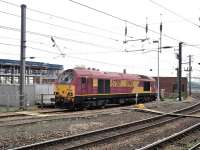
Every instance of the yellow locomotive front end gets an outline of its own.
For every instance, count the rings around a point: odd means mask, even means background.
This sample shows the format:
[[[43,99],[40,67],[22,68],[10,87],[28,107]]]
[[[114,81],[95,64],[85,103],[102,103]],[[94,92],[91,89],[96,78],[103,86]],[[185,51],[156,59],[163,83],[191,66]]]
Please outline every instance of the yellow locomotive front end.
[[[65,100],[72,101],[73,103],[73,99],[75,95],[75,86],[73,85],[66,84],[60,83],[62,84],[57,84],[55,88],[56,96],[61,98]]]
[[[73,83],[73,74],[72,70],[68,70],[64,72],[59,76],[59,79],[57,84],[56,82],[55,89],[55,102],[56,106],[60,106],[65,107],[73,106],[75,94],[75,85]]]

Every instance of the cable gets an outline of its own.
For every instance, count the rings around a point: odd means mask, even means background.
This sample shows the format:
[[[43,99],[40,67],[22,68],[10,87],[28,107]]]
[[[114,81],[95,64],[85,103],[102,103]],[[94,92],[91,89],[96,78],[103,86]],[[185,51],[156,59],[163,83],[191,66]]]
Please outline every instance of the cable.
[[[138,68],[137,70],[139,69],[143,69],[145,68],[138,67],[134,67],[130,65],[122,65],[109,63],[105,62],[99,61],[88,59],[77,57],[72,56],[68,55],[68,57],[75,59],[86,61],[93,62],[95,63],[108,65],[120,67],[125,67],[133,69]],[[169,69],[167,68],[161,68],[164,70]]]
[[[128,21],[124,19],[122,19],[113,15],[107,13],[96,9],[83,4],[77,2],[72,0],[68,0],[72,2],[88,8],[93,10],[104,14],[114,18],[122,21],[126,21],[126,22],[135,26],[141,28],[145,29],[146,28],[141,25],[136,24],[132,22]],[[71,20],[63,17],[58,16],[48,13],[36,10],[35,9],[27,8],[28,9],[35,12],[46,15],[58,18],[64,20],[69,21],[75,23],[81,24],[85,26],[87,26],[98,29],[103,30],[101,29],[103,28],[99,28],[91,25],[86,24],[76,21]],[[181,41],[165,34],[162,35],[170,39],[180,42]],[[148,30],[156,34],[160,34],[160,33],[150,29]],[[8,3],[2,0],[0,0],[1,2]],[[103,29],[104,31],[108,31],[110,32],[109,30]],[[10,3],[10,2],[7,4],[12,4],[14,3]],[[112,34],[113,32],[111,30]],[[14,5],[16,5],[15,3]],[[119,34],[118,32],[117,34]],[[121,33],[120,35],[122,35]],[[186,43],[185,41],[184,43]]]
[[[72,2],[88,8],[96,11],[102,13],[111,17],[113,17],[122,21],[126,21],[128,23],[138,27],[141,28],[145,29],[146,28],[141,25],[138,25],[132,22],[122,19],[118,17],[116,17],[107,13],[93,8],[83,4],[76,2],[72,0],[68,0]],[[56,17],[62,19],[60,18],[64,19],[69,20],[63,17],[56,16],[51,14],[39,11],[34,9],[29,9],[32,11],[33,11],[47,15],[49,15],[53,17]],[[165,34],[162,35],[170,39],[180,42],[180,40],[176,39]],[[149,31],[154,32],[152,33],[160,34],[160,33],[149,29]],[[188,46],[194,47],[199,49],[199,47],[196,47],[188,44]],[[0,0],[2,2],[6,2],[1,0]],[[8,29],[7,27],[6,29]],[[19,30],[18,28],[17,30]],[[186,43],[185,41],[184,43]]]
[[[20,32],[21,30],[20,29],[11,27],[5,26],[0,25],[0,28],[3,29],[7,30],[16,31]]]
[[[116,34],[121,35],[123,34],[118,33],[105,29],[101,28],[91,25],[87,24],[77,21],[72,20],[62,17],[58,16],[48,13],[40,11],[35,9],[27,8],[29,10],[42,14],[57,18],[67,21],[74,23],[80,24],[84,26],[86,26],[100,30]],[[145,29],[146,28],[142,26],[126,20],[107,13],[96,9],[80,3],[72,0],[68,0],[72,2],[88,8],[93,10],[104,14],[119,20],[124,21],[137,27]],[[0,2],[6,3],[11,5],[19,7],[19,5],[9,2],[3,1],[5,0],[0,0]],[[168,38],[179,42],[180,40],[174,38],[165,34],[162,35]],[[150,29],[148,30],[156,34],[158,34],[160,33]],[[132,38],[134,37],[130,36],[128,37]],[[184,43],[186,43],[185,41]]]
[[[28,10],[38,13],[49,16],[63,20],[73,23],[83,25],[81,26],[86,26],[92,28],[102,31],[103,31],[114,34],[118,35],[123,36],[123,34],[116,32],[106,29],[92,25],[77,21],[73,20],[63,17],[59,16],[49,13],[45,12],[30,8],[27,8]],[[20,7],[18,4],[13,3],[4,1],[5,0],[0,0],[0,2],[15,6]],[[133,38],[132,36],[128,35],[128,37]]]
[[[2,54],[13,56],[19,55],[19,53],[10,53],[4,52],[0,52]]]
[[[43,42],[31,40],[28,40],[25,42],[30,43],[28,42],[42,45],[49,46],[49,44]],[[16,41],[18,41],[19,43],[20,39],[4,36],[0,36],[1,39],[8,39]]]
[[[35,9],[27,8],[28,10],[38,13],[49,16],[59,19],[63,20],[76,24],[80,24],[80,25],[88,27],[102,31],[114,34],[122,36],[124,36],[123,34],[116,32],[106,29],[102,28],[92,25],[77,21],[73,20],[63,17],[59,16],[49,13],[41,11]],[[133,38],[132,36],[128,35],[128,37]]]
[[[58,53],[46,50],[42,49],[29,46],[25,46],[28,48],[36,50],[45,52],[55,54],[61,54],[59,53]],[[8,43],[4,43],[0,42],[0,45],[3,45],[15,47],[20,47],[20,45],[12,44]]]
[[[58,53],[46,50],[42,49],[29,46],[25,46],[28,48],[41,51],[54,54],[61,54],[59,53]],[[5,43],[0,43],[0,45],[3,45],[16,47],[20,47],[20,45],[13,44]]]
[[[103,14],[119,20],[124,22],[125,21],[130,24],[135,26],[139,28],[145,29],[146,28],[141,25],[139,25],[137,24],[132,22],[125,19],[123,19],[119,17],[117,17],[106,12],[96,9],[81,3],[77,2],[73,0],[67,0],[71,2],[87,8],[92,10]],[[163,36],[178,42],[179,42],[181,41],[177,39],[170,36],[166,34],[162,34]],[[160,36],[160,33],[150,29],[147,29],[150,31],[156,34],[159,34]],[[193,48],[198,48],[199,50],[199,47],[193,46],[188,44],[188,46],[195,47]],[[188,43],[186,42],[182,41],[184,42],[182,43]]]
[[[20,41],[20,39],[10,37],[4,36],[0,36],[1,39],[8,39],[18,41]]]
[[[0,0],[0,2],[8,4],[16,7],[21,7],[17,4],[13,3],[2,0]]]
[[[87,59],[73,56],[67,55],[67,56],[72,58],[86,61],[93,62],[101,64],[103,64],[115,66],[123,66],[124,68],[124,66],[128,67],[132,67],[133,66],[123,65],[113,64],[111,63],[99,61]]]
[[[66,41],[75,42],[80,44],[84,44],[94,46],[108,49],[112,49],[121,51],[120,49],[106,46],[96,44],[83,41],[81,41],[70,39],[65,38],[56,36],[54,36],[55,38]],[[51,35],[44,34],[35,32],[27,31],[27,33],[40,36],[44,37],[51,38]],[[19,29],[5,26],[1,26],[0,24],[0,28],[8,30],[17,31],[19,32],[21,30]],[[184,45],[192,47],[199,49],[200,49],[200,47],[196,47],[200,44],[193,45],[185,43],[184,44]],[[175,47],[177,46],[172,46]],[[130,51],[131,53],[131,50]]]
[[[0,45],[3,45],[16,47],[20,47],[20,45],[13,44],[5,43],[0,43]]]
[[[27,18],[28,20],[38,22],[44,24],[50,25],[55,27],[64,29],[77,32],[84,34],[93,35],[91,36],[101,37],[102,38],[111,40],[119,42],[118,41],[120,40],[109,37],[101,35],[95,33],[87,32],[79,30],[76,29],[63,26],[54,24],[47,22],[35,19]]]
[[[88,45],[101,48],[111,49],[120,50],[120,49],[108,46],[98,44],[84,41],[76,40],[68,38],[60,37],[61,36],[56,36],[54,35],[53,37],[60,40],[71,42],[82,44]],[[27,33],[40,36],[44,37],[51,38],[52,35],[51,35],[40,33],[29,31],[27,31]]]
[[[46,50],[39,48],[28,46],[25,47],[35,50],[44,52],[54,54],[60,55],[60,53],[54,52],[47,50]]]
[[[189,23],[193,25],[198,27],[199,29],[200,26],[200,25],[199,25],[184,17],[173,11],[158,3],[152,0],[149,0],[150,2],[158,6],[159,7],[160,7],[166,10],[172,14],[176,16]]]
[[[15,14],[3,11],[0,10],[1,13],[5,14],[16,17],[21,18],[21,16],[19,15],[15,15]]]
[[[91,43],[86,42],[86,43],[83,41],[77,41],[72,39],[68,39],[61,37],[53,36],[56,38],[62,40],[68,41],[77,42],[81,44],[89,44],[90,45],[100,47],[98,46],[102,47],[102,45],[98,45]],[[52,36],[51,35],[43,34],[40,33],[27,31],[27,33],[41,36],[51,38]],[[0,28],[4,27],[3,28],[12,30],[16,31],[17,29],[17,31],[20,29],[12,28],[8,27],[0,26]],[[140,49],[136,50],[129,50],[126,52],[132,52],[143,51],[146,49]],[[110,49],[114,49],[119,51],[117,52],[121,52],[121,50],[116,48],[108,47]],[[152,50],[149,50],[150,53]],[[72,48],[68,48],[66,49],[70,49]],[[104,48],[106,47],[104,46],[103,46]],[[57,52],[56,54],[58,54]]]
[[[98,44],[84,41],[76,40],[68,38],[60,37],[61,36],[56,36],[54,35],[55,38],[61,40],[71,42],[82,44],[88,45],[101,48],[110,49],[120,50],[120,49],[108,46]],[[40,33],[29,31],[26,32],[29,34],[40,36],[45,37],[50,39],[52,35],[51,35]],[[8,30],[16,31],[20,32],[20,29],[9,27],[0,25],[0,28]]]
[[[127,20],[125,19],[123,19],[119,17],[115,16],[103,11],[96,9],[81,3],[77,2],[73,0],[67,0],[71,2],[87,8],[92,10],[103,14],[111,17],[121,21],[126,22],[139,28],[145,29],[145,27],[141,25],[135,23]],[[168,38],[179,42],[180,40],[174,38],[168,35],[164,34],[162,35]],[[147,29],[150,31],[156,34],[160,34],[160,33],[150,29]]]
[[[116,66],[130,67],[133,68],[131,66],[125,65],[112,64],[112,63],[105,62],[93,60],[82,58],[69,55],[67,55],[67,57],[71,57],[72,58],[86,61],[95,62],[96,63],[109,65]],[[28,48],[39,51],[43,52],[48,53],[59,55],[61,54],[59,53],[50,51],[39,48],[29,46],[25,46]],[[4,43],[0,43],[0,45],[4,45],[18,47],[19,45]],[[18,54],[14,54],[12,55],[16,55]],[[125,52],[123,51],[122,51],[120,52]],[[52,58],[54,58],[55,60],[55,57]],[[58,58],[57,56],[56,59],[57,57]]]
[[[53,26],[59,28],[60,28],[71,31],[82,33],[82,34],[86,34],[99,37],[102,38],[111,40],[119,42],[118,41],[120,40],[109,37],[94,33],[88,32],[83,31],[72,28],[70,28],[68,27],[55,24],[54,24],[47,22],[36,19],[31,19],[33,18],[26,17],[26,19],[34,22],[38,22],[39,23],[48,25]],[[21,18],[21,16],[6,12],[2,11],[0,11],[0,13],[1,13],[17,17]]]

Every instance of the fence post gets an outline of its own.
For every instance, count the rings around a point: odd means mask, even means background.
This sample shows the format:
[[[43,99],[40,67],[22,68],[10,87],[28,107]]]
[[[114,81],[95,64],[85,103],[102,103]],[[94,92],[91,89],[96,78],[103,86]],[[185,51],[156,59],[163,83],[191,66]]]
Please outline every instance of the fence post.
[[[136,93],[136,106],[138,103],[138,93]]]
[[[41,94],[41,109],[43,109],[43,104],[44,94]]]

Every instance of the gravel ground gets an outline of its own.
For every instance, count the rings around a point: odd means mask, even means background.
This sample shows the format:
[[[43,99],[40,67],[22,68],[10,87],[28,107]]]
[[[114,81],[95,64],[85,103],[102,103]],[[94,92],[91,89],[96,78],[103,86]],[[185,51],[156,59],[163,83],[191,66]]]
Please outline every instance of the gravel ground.
[[[46,140],[70,135],[81,133],[92,130],[98,129],[115,125],[123,124],[124,123],[134,121],[153,116],[153,114],[148,114],[140,112],[136,112],[131,110],[127,111],[128,110],[123,110],[119,111],[115,111],[111,114],[107,114],[95,115],[82,118],[77,118],[62,120],[53,121],[49,122],[47,121],[41,122],[31,125],[21,126],[9,128],[10,127],[0,127],[0,149],[3,149],[10,148],[23,145]]]
[[[105,112],[100,114],[95,114],[96,111],[91,110],[87,110],[88,113],[94,112],[93,115],[88,115],[90,116],[80,118],[80,117],[75,118],[71,119],[70,118],[63,120],[50,121],[45,121],[37,123],[31,125],[12,127],[13,128],[7,127],[0,127],[0,149],[5,149],[24,145],[47,140],[76,134],[97,129],[103,128],[111,126],[143,119],[154,116],[155,115],[149,113],[137,112],[133,110],[124,110],[120,108],[112,108],[112,113],[106,113],[106,111],[111,111],[109,110],[97,110],[98,112],[103,111]],[[162,102],[154,102],[145,104],[146,109],[147,108],[167,112],[173,111],[178,109],[183,108],[198,102],[199,101],[183,102],[166,101]],[[79,114],[86,112],[79,112]],[[129,107],[132,108],[132,106]]]

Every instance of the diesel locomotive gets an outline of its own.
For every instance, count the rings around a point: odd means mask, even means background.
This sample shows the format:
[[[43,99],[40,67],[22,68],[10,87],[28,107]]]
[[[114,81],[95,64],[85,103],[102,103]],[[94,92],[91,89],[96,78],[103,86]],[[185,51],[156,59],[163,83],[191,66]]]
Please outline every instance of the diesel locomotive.
[[[143,75],[132,74],[111,72],[105,72],[93,69],[77,68],[73,68],[75,69],[70,69],[66,70],[59,75],[57,83],[55,85],[55,102],[56,106],[65,108],[76,109],[92,107],[103,107],[108,104],[132,104],[137,102],[139,103],[141,102],[152,101],[156,99],[156,82],[154,78]]]

